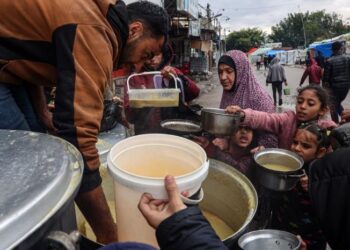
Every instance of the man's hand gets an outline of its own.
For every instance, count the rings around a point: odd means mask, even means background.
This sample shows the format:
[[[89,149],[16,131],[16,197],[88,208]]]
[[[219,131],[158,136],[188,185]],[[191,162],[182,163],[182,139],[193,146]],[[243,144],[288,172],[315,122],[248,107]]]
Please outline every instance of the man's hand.
[[[156,229],[162,221],[166,219],[171,216],[177,212],[186,208],[186,205],[182,202],[174,177],[169,175],[165,177],[165,187],[168,194],[169,201],[153,199],[151,195],[147,193],[143,194],[139,202],[138,207],[140,211],[143,215],[147,221],[149,225]]]

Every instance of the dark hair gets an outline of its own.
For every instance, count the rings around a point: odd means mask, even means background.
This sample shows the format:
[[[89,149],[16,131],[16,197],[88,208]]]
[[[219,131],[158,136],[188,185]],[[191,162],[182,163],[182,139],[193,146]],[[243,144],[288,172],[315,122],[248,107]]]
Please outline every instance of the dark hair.
[[[317,124],[313,122],[311,123],[306,123],[302,124],[297,128],[299,129],[303,129],[315,135],[317,139],[317,147],[318,149],[322,147],[328,148],[330,145],[330,141],[328,135],[327,129],[325,129],[321,127]]]
[[[334,41],[336,42],[332,43],[332,51],[339,51],[342,47],[343,46],[342,42],[338,41]]]
[[[142,22],[150,35],[157,38],[163,36],[167,37],[169,30],[169,17],[165,9],[153,3],[146,1],[139,1],[127,5],[127,8],[129,23],[136,21]]]
[[[310,90],[314,91],[318,98],[321,104],[321,109],[326,109],[330,104],[330,100],[328,92],[323,88],[320,86],[316,84],[311,84],[304,87],[299,90],[298,91],[298,95],[299,95],[306,90]]]

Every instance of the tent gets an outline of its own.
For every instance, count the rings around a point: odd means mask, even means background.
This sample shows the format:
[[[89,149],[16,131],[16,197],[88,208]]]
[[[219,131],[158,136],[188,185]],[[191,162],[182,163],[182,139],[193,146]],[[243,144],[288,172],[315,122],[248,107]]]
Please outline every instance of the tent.
[[[271,51],[267,51],[266,54],[268,56],[276,56],[276,54],[283,52],[285,51],[283,50],[269,50]]]
[[[330,57],[332,53],[331,46],[334,41],[326,41],[328,42],[320,43],[314,43],[309,45],[309,49],[314,49],[318,52],[320,52],[322,53],[324,57]]]
[[[258,48],[252,48],[247,52],[245,53],[248,55],[256,51]]]

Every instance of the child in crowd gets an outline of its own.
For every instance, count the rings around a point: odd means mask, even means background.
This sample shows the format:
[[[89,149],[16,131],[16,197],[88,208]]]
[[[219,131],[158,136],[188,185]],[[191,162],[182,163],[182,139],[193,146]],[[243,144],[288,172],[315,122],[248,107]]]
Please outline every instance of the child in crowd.
[[[244,109],[244,110],[237,106],[228,106],[225,112],[232,113],[240,112],[242,115],[242,124],[250,127],[255,130],[263,130],[278,135],[278,142],[279,148],[289,149],[292,144],[293,138],[297,128],[301,124],[315,121],[323,128],[333,128],[337,126],[337,124],[330,120],[320,119],[325,115],[329,109],[328,107],[329,103],[329,97],[326,91],[321,87],[317,85],[309,85],[299,90],[296,106],[296,111],[288,111],[281,113],[270,113],[257,111],[249,109]]]
[[[205,137],[197,137],[193,138],[195,142],[202,146],[206,151],[208,156],[224,162],[234,167],[244,174],[249,177],[251,176],[251,172],[252,156],[251,151],[254,147],[255,143],[253,139],[254,135],[253,131],[250,127],[242,125],[231,136],[229,140],[224,140],[220,138],[216,138],[211,142]]]
[[[301,236],[303,240],[307,243],[307,250],[324,250],[326,246],[326,241],[321,230],[314,213],[310,198],[308,191],[308,176],[309,175],[305,175],[293,190],[279,193],[275,195],[273,210],[272,227],[276,229],[284,230]],[[297,154],[304,160],[304,164],[303,168],[307,174],[309,173],[309,165],[313,160],[321,158],[326,154],[329,143],[326,130],[314,123],[301,125],[295,133],[290,150]]]

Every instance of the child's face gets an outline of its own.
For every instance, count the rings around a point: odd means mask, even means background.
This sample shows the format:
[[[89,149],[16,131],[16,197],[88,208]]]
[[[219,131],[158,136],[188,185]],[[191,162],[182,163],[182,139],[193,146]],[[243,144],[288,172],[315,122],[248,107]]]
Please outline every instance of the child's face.
[[[313,120],[325,114],[325,110],[321,109],[321,103],[318,97],[314,91],[312,90],[307,89],[302,92],[298,95],[296,107],[296,117],[298,121],[304,122]]]
[[[322,157],[325,153],[325,148],[318,149],[317,142],[317,136],[314,134],[304,129],[298,129],[295,136],[294,135],[293,142],[291,148],[291,150],[303,158],[304,162],[307,163],[317,158],[318,158]]]
[[[231,138],[234,143],[235,144],[239,147],[242,148],[246,148],[251,144],[253,137],[253,132],[251,128],[243,126],[240,126],[236,133]]]

